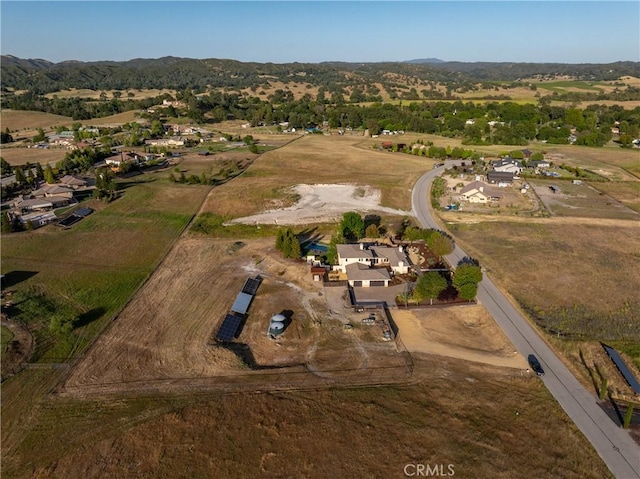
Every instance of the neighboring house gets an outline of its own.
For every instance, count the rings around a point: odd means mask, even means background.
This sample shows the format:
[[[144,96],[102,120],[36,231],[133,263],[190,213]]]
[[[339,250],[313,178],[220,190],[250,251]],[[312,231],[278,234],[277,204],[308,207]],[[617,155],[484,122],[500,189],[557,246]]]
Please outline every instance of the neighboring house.
[[[548,168],[551,166],[549,161],[545,160],[532,160],[527,163],[527,167],[530,168],[536,169],[543,168]]]
[[[166,146],[170,147],[185,146],[185,139],[181,137],[170,137],[172,138],[167,138],[151,140],[145,140],[145,144],[149,145],[160,146]]]
[[[53,222],[58,219],[53,211],[46,212],[35,212],[20,216],[19,217],[20,222],[26,226],[29,222],[35,228],[37,228]]]
[[[514,180],[514,173],[510,172],[490,171],[487,174],[487,179],[489,183],[495,184],[499,187],[506,187],[512,185]]]
[[[109,157],[105,159],[105,163],[109,166],[113,168],[119,168],[124,163],[133,163],[139,165],[147,160],[144,159],[148,156],[145,154],[139,154],[134,152],[122,153]]]
[[[118,154],[113,156],[112,156],[105,159],[105,163],[110,166],[112,167],[119,168],[120,165],[126,161],[127,161],[122,154]]]
[[[473,181],[460,190],[460,200],[472,203],[478,203],[483,204],[492,201],[499,201],[501,195],[493,188],[486,184],[480,181]]]
[[[60,184],[68,186],[75,190],[81,188],[87,187],[87,181],[76,177],[71,175],[65,175],[59,180]]]
[[[38,189],[31,192],[30,196],[35,198],[56,197],[65,197],[69,199],[73,197],[74,190],[72,187],[65,184],[46,184]]]
[[[503,159],[493,161],[492,164],[494,171],[499,172],[508,172],[516,174],[516,175],[521,173],[523,168],[522,161],[511,158],[501,158]]]
[[[155,160],[157,155],[149,153],[128,152],[125,156],[125,161],[129,161],[138,164],[140,164]]]
[[[59,196],[48,196],[50,197],[26,198],[19,198],[13,202],[13,212],[20,216],[35,212],[43,212],[50,211],[56,208],[66,206],[73,202],[73,199],[69,197]]]

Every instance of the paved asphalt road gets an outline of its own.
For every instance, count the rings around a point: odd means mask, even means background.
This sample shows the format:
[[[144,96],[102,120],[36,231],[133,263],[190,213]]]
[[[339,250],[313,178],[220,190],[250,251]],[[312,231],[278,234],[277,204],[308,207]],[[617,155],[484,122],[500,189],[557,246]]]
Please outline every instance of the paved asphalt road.
[[[571,419],[591,443],[616,478],[621,479],[633,479],[640,478],[640,448],[633,440],[627,431],[623,429],[606,414],[599,404],[596,396],[585,389],[536,332],[529,323],[515,308],[506,297],[486,275],[479,286],[477,298],[499,324],[520,354],[527,358],[532,353],[538,358],[546,374],[542,378],[548,389]],[[443,166],[424,174],[415,185],[412,195],[412,204],[413,212],[423,228],[441,228],[432,217],[430,206],[430,186],[433,179],[443,171]],[[454,252],[446,258],[454,266],[467,254],[456,245]]]

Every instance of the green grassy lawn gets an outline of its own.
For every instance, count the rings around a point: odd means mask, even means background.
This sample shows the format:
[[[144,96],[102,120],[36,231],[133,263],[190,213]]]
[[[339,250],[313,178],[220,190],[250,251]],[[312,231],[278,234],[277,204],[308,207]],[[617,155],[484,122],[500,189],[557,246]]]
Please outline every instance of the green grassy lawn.
[[[66,231],[52,225],[30,232],[17,233],[3,237],[2,272],[29,271],[37,273],[16,286],[16,306],[10,313],[27,322],[36,338],[36,347],[32,361],[63,361],[79,353],[106,323],[126,302],[164,256],[175,239],[195,213],[209,188],[202,186],[176,185],[150,175],[141,175],[120,182],[122,196],[109,204],[91,199],[86,203],[97,211]],[[73,319],[76,328],[69,334],[53,334],[50,330],[50,321],[54,314]]]
[[[563,93],[567,93],[566,88],[576,88],[596,92],[604,92],[603,88],[598,88],[597,85],[608,86],[608,85],[596,83],[590,83],[582,81],[557,81],[553,82],[543,83],[536,84],[538,88],[549,90],[554,92]]]

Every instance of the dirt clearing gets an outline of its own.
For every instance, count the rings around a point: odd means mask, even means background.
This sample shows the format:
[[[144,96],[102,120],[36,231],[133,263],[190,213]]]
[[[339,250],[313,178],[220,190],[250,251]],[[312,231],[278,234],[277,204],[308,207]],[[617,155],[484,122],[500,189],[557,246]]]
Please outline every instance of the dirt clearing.
[[[366,186],[362,186],[339,184],[322,184],[314,185],[302,184],[294,186],[291,190],[292,193],[299,196],[300,200],[290,207],[266,211],[259,214],[232,220],[230,223],[257,224],[297,225],[338,221],[344,212],[355,211],[362,213],[377,212],[402,216],[411,214],[411,212],[380,206],[381,194],[379,190]]]
[[[498,366],[517,368],[523,370],[527,368],[527,362],[515,349],[485,309],[479,305],[471,306],[454,306],[445,308],[402,310],[393,311],[393,316],[400,330],[399,337],[410,352],[434,354]]]

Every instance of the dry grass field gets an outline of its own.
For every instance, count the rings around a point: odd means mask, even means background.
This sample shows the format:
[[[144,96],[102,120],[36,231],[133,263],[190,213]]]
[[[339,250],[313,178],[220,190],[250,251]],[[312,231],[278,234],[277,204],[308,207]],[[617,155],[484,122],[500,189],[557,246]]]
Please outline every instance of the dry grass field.
[[[606,313],[622,307],[629,300],[637,300],[640,289],[640,226],[637,221],[591,219],[576,223],[570,218],[528,218],[518,222],[495,219],[470,223],[461,218],[459,223],[447,222],[447,227],[455,236],[467,252],[480,260],[494,280],[514,296],[523,298],[541,308],[570,307],[577,303],[601,313]]]
[[[425,353],[462,359],[468,361],[518,369],[523,372],[528,366],[525,358],[515,351],[513,346],[482,305],[466,305],[443,308],[404,310],[400,309],[392,313],[399,330],[399,337],[410,352]]]
[[[65,386],[66,391],[82,393],[97,388],[104,394],[113,390],[132,390],[137,382],[180,378],[189,380],[245,372],[238,359],[232,352],[211,345],[216,330],[229,309],[246,278],[259,272],[266,277],[261,289],[272,294],[260,294],[254,301],[247,326],[249,331],[259,322],[263,333],[249,336],[265,336],[270,316],[286,309],[293,309],[295,320],[288,335],[298,336],[303,331],[305,337],[311,334],[311,316],[316,308],[308,310],[301,309],[298,286],[294,281],[289,288],[278,287],[280,279],[286,282],[286,270],[294,270],[289,274],[298,281],[304,277],[305,266],[279,262],[271,246],[271,239],[248,244],[236,252],[232,247],[235,241],[220,241],[204,238],[184,238],[174,248],[161,267],[121,314],[107,332],[101,336],[70,377]],[[302,348],[286,353],[287,348],[266,348],[262,343],[255,360],[265,364],[299,364],[305,357],[294,357]],[[318,290],[308,292],[313,298],[318,296]]]
[[[422,382],[408,386],[224,395],[157,395],[141,398],[82,401],[54,397],[40,403],[36,410],[22,418],[31,425],[20,443],[3,441],[3,476],[16,478],[93,477],[110,478],[133,477],[300,477],[315,478],[338,477],[405,477],[403,469],[406,464],[453,464],[456,477],[470,478],[491,477],[508,479],[518,477],[609,478],[609,472],[537,378],[509,378],[458,360],[426,356],[416,362]],[[28,375],[43,373],[33,369]],[[4,387],[11,392],[12,383]]]
[[[635,211],[640,212],[640,181],[620,181],[616,182],[612,182],[596,183],[589,185],[601,192],[613,197]]]
[[[23,165],[28,162],[32,165],[39,162],[43,166],[47,164],[54,164],[64,158],[65,154],[69,152],[69,150],[61,148],[50,148],[46,149],[34,148],[23,148],[9,147],[0,149],[0,155],[10,164],[15,166],[19,165]]]
[[[38,128],[49,129],[53,127],[64,125],[71,125],[73,122],[72,118],[68,117],[35,111],[9,110],[3,109],[0,113],[0,122],[3,130],[7,128],[12,132],[18,132],[17,136],[21,135],[23,130],[34,131]]]
[[[277,392],[229,350],[213,347],[211,337],[247,277],[261,274],[264,278],[241,335],[257,365],[296,369],[303,361],[317,377],[332,369],[373,369],[401,359],[393,346],[361,326],[345,332],[339,317],[329,311],[321,288],[311,282],[305,264],[282,260],[273,248],[273,237],[220,239],[185,233],[139,291],[70,370],[28,369],[3,384],[2,417],[2,464],[6,477],[311,477],[402,477],[405,463],[453,463],[458,477],[564,477],[568,478],[611,477],[603,464],[538,379],[513,374],[523,365],[479,306],[451,316],[449,312],[423,318],[433,327],[425,329],[417,315],[403,318],[415,362],[413,381],[407,385]],[[23,268],[39,272],[27,281],[81,304],[99,304],[108,295],[111,313],[135,287],[122,284],[143,278],[206,193],[207,187],[171,184],[163,171],[129,179],[123,198],[97,208],[97,212],[67,232],[47,228],[3,241],[3,270]],[[629,299],[629,291],[640,291],[640,270],[628,251],[640,251],[636,222],[564,218],[519,220],[448,225],[465,246],[512,295],[526,297],[537,305],[572,306],[577,299],[605,314]],[[212,190],[201,210],[236,217],[259,212],[283,197],[283,188],[300,183],[353,183],[380,188],[384,206],[410,210],[411,188],[418,176],[433,166],[433,160],[372,150],[377,139],[307,135],[259,157],[244,174]],[[268,317],[285,309],[293,312],[293,322],[277,342],[266,339]],[[214,387],[221,376],[241,377],[263,393],[223,394]],[[189,157],[179,166],[193,172],[208,169],[208,159]],[[615,273],[625,270],[624,289]]]
[[[319,135],[308,135],[299,138],[285,147],[263,154],[242,177],[215,189],[209,197],[204,210],[232,218],[254,214],[271,208],[274,200],[281,198],[286,188],[298,184],[347,183],[372,186],[381,189],[383,206],[406,210],[411,208],[411,188],[418,177],[433,165],[433,160],[405,155],[382,152],[371,149],[376,140],[362,137],[327,137]]]
[[[114,115],[98,118],[93,119],[82,122],[89,126],[103,126],[107,127],[114,126],[119,126],[125,123],[128,123],[139,120],[143,122],[147,122],[144,120],[140,120],[137,115],[139,112],[135,110],[131,110],[126,112],[120,113]]]

